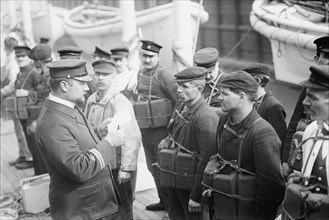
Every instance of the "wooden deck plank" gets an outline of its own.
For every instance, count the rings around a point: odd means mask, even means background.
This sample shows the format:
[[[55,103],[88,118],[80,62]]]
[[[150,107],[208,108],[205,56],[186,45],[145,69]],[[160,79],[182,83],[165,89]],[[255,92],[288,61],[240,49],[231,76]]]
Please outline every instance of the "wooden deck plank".
[[[9,166],[8,162],[16,159],[18,155],[18,150],[17,141],[14,132],[13,127],[13,123],[10,121],[4,121],[1,119],[0,123],[1,127],[0,132],[1,146],[0,157],[1,161],[0,166],[1,177],[0,182],[0,188],[1,195],[8,193],[12,193],[19,189],[20,185],[20,180],[30,177],[34,175],[34,171],[32,168],[23,170],[17,170],[14,166]],[[149,189],[144,191],[136,192],[135,196],[136,198],[133,204],[134,218],[136,220],[160,220],[166,215],[165,211],[150,212],[145,209],[145,206],[159,201],[156,189]],[[25,220],[29,220],[42,219],[49,220],[53,219],[49,216],[46,216],[45,213],[40,213],[37,215],[31,215],[25,214],[19,216],[19,219]]]

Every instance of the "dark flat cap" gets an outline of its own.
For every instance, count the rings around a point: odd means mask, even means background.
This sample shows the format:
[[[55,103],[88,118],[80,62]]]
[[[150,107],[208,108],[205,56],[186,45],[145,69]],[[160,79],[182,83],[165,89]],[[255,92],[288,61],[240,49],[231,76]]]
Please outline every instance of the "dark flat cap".
[[[73,46],[66,46],[62,48],[61,48],[57,51],[59,54],[61,59],[80,59],[81,57],[82,50],[80,48]]]
[[[329,35],[327,36],[320,37],[313,41],[315,42],[312,43],[316,44],[317,48],[317,51],[321,51],[324,52],[329,53]]]
[[[106,59],[110,59],[111,57],[111,52],[109,52],[96,46],[95,49],[94,54],[93,52],[94,56],[98,56],[98,57]]]
[[[142,44],[141,49],[157,53],[159,53],[159,52],[162,47],[163,46],[161,46],[158,44],[154,42],[147,40],[141,40]]]
[[[91,81],[92,79],[88,74],[86,68],[86,61],[79,60],[75,59],[63,59],[65,60],[60,60],[49,63],[47,66],[49,69],[50,73],[50,77],[53,79],[69,79],[73,78],[77,80],[84,81]]]
[[[101,59],[102,60],[97,60],[92,63],[93,68],[95,72],[97,72],[109,74],[115,73],[115,64],[114,62],[109,60],[105,60]]]
[[[311,72],[310,78],[307,80],[302,82],[301,84],[306,87],[315,89],[324,90],[329,90],[329,66],[327,65],[323,65],[319,66],[312,66],[309,68]]]
[[[30,53],[31,49],[27,46],[16,46],[14,47],[15,53],[16,54],[23,54],[28,55]]]
[[[269,77],[270,77],[270,69],[267,65],[260,63],[255,63],[251,64],[242,70],[248,73],[253,76],[259,75],[263,75]]]
[[[52,51],[49,45],[45,44],[38,44],[32,49],[28,56],[29,56],[30,59],[35,60],[46,60],[52,57],[51,56]]]
[[[189,67],[179,72],[174,75],[175,77],[175,81],[178,82],[186,82],[194,80],[205,79],[205,74],[207,73],[207,69],[206,69],[202,67]]]
[[[248,73],[244,71],[237,71],[228,74],[227,73],[223,80],[218,84],[223,87],[224,87],[240,89],[243,91],[249,92],[253,93],[257,91],[257,86],[258,88],[257,82],[253,76],[252,76]]]
[[[212,71],[215,67],[215,65],[218,59],[219,54],[216,48],[211,47],[207,47],[197,51],[194,55],[193,58],[194,62],[197,66],[206,68],[209,70],[207,71]]]
[[[127,48],[113,48],[115,49],[111,49],[112,57],[115,58],[120,58],[128,56],[129,52],[129,49]]]

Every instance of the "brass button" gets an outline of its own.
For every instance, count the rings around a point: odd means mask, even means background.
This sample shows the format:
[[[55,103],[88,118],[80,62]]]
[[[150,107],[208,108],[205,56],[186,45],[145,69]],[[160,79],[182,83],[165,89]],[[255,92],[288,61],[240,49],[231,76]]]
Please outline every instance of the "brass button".
[[[319,166],[318,170],[319,168],[319,170],[323,170],[323,166]]]
[[[320,177],[318,177],[318,181],[322,181],[322,178]]]
[[[321,188],[317,187],[314,189],[318,192],[321,190],[319,189]]]

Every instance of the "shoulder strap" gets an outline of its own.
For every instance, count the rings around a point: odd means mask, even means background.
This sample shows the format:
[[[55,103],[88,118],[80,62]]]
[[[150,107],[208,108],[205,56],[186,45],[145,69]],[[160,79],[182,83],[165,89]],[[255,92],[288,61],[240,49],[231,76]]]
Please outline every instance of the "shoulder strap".
[[[214,83],[214,86],[210,88],[212,88],[211,91],[209,98],[207,102],[209,105],[211,102],[214,91],[216,88],[218,82],[221,77],[222,77],[222,73],[220,73]]]
[[[297,147],[302,147],[302,145],[306,143],[308,140],[312,140],[313,138],[313,142],[310,152],[310,154],[309,154],[305,164],[309,164],[308,163],[309,160],[314,147],[315,147],[316,141],[319,140],[329,140],[329,138],[327,137],[318,137],[319,131],[319,129],[318,129],[315,136],[314,137],[310,137],[301,142],[299,146]],[[303,174],[301,175],[304,175],[306,166],[304,166],[304,168],[301,173]]]
[[[34,69],[32,67],[32,69],[27,75],[27,76],[23,82],[20,89],[23,89],[26,83]]]

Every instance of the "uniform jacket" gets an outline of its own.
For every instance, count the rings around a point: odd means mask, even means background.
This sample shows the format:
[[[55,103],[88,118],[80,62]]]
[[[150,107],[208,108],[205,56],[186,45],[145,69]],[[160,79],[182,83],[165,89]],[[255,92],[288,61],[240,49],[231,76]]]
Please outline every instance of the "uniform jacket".
[[[138,83],[137,86],[137,90],[138,94],[145,96],[149,96],[150,87],[151,89],[151,95],[154,96],[162,98],[166,98],[171,100],[173,105],[175,105],[177,100],[176,94],[177,90],[177,85],[172,74],[165,70],[158,64],[157,66],[150,70],[143,69],[139,71],[137,78]]]
[[[119,163],[121,167],[116,167],[117,161],[115,163],[111,164],[111,168],[117,168],[124,171],[132,171],[136,170],[137,166],[138,154],[141,143],[141,135],[135,116],[132,105],[128,99],[123,95],[121,93],[115,92],[117,90],[109,90],[101,100],[97,104],[96,99],[97,93],[92,94],[87,100],[86,111],[85,113],[88,119],[89,119],[96,130],[104,120],[109,118],[116,117],[121,121],[120,118],[129,118],[130,120],[123,126],[124,130],[124,143],[121,147],[121,157]]]
[[[29,65],[29,66],[21,68],[19,74],[18,72],[17,77],[15,83],[15,89],[22,89],[29,90],[29,96],[31,95],[35,95],[37,86],[39,83],[39,78],[40,74],[35,70],[32,64]],[[24,83],[25,81],[25,85]]]
[[[202,186],[201,183],[204,170],[211,155],[216,154],[216,145],[215,143],[216,129],[218,122],[218,118],[217,114],[213,111],[203,98],[200,98],[195,104],[184,113],[181,115],[185,118],[183,120],[175,111],[168,126],[168,133],[171,134],[175,141],[183,145],[184,147],[193,152],[197,152],[199,155],[199,159],[196,170],[195,175],[193,186],[190,194],[190,198],[194,201],[201,203]],[[184,107],[184,102],[178,107],[180,112]]]
[[[258,108],[257,111],[260,116],[271,124],[274,129],[278,135],[282,146],[284,143],[285,137],[287,132],[287,128],[285,120],[286,114],[285,110],[280,102],[273,96],[271,92],[267,92],[264,96],[261,103]],[[280,151],[281,153],[282,148],[281,146]]]
[[[281,171],[280,153],[279,150],[281,143],[274,129],[266,120],[262,119],[253,127],[253,122],[260,117],[254,108],[245,119],[238,124],[232,125],[232,120],[230,115],[224,122],[221,118],[217,132],[217,145],[219,149],[219,154],[226,160],[237,160],[238,156],[239,144],[241,139],[235,136],[230,132],[222,127],[227,120],[227,125],[236,132],[242,135],[249,128],[246,135],[243,140],[241,155],[241,168],[247,170],[256,174],[256,186],[255,205],[252,219],[274,219],[276,216],[277,209],[283,199],[285,188],[285,183]]]
[[[106,165],[114,159],[114,150],[106,140],[100,141],[94,132],[91,125],[77,110],[51,100],[47,99],[40,113],[36,130],[36,137],[37,147],[40,151],[46,163],[51,180],[50,182],[49,197],[52,218],[61,220],[66,219],[97,219],[109,215],[118,211],[119,206],[110,171]]]

